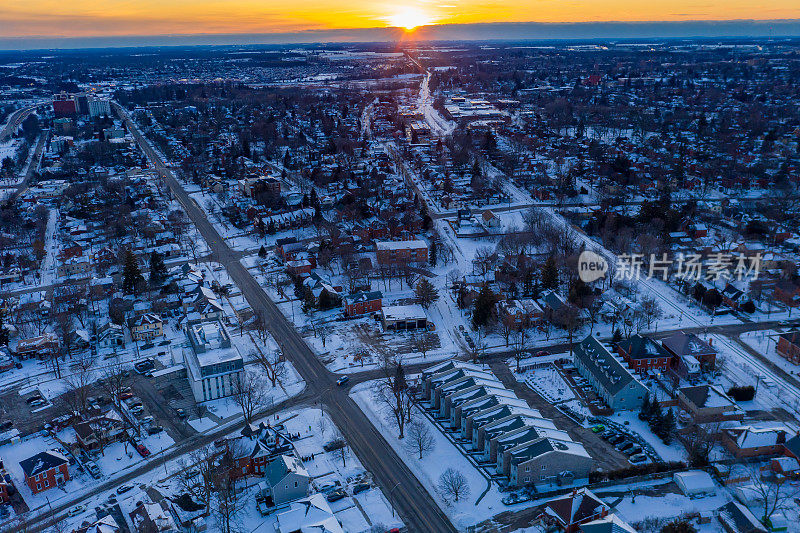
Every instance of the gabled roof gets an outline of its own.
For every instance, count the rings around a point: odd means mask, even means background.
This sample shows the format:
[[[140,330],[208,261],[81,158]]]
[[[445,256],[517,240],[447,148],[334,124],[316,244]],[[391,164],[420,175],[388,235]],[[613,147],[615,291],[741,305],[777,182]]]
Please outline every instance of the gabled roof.
[[[575,491],[573,493],[551,500],[545,504],[545,512],[554,517],[563,525],[577,524],[609,509],[603,501],[587,488],[583,488]]]
[[[594,375],[597,380],[609,394],[616,395],[632,382],[638,383],[640,387],[644,388],[625,365],[618,359],[595,337],[590,335],[574,348],[574,359],[580,359],[586,369]]]
[[[660,345],[648,337],[637,334],[629,338],[618,343],[617,346],[632,359],[671,358],[671,354]]]
[[[579,530],[583,533],[637,533],[635,529],[617,515],[615,514],[611,514],[605,517],[581,525]]]
[[[703,341],[694,334],[681,332],[677,332],[662,341],[663,346],[675,354],[682,357],[691,356],[713,355],[717,353],[710,345]]]

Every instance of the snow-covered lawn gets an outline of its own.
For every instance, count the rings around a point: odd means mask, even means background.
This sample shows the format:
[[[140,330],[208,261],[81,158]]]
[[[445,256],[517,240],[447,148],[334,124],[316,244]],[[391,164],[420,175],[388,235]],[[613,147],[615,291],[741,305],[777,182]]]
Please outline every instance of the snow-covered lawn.
[[[434,449],[420,460],[415,452],[408,449],[397,437],[397,431],[387,419],[380,407],[374,403],[371,387],[373,382],[366,382],[353,387],[350,395],[370,420],[416,476],[457,528],[463,529],[489,518],[510,508],[501,503],[502,496],[496,484],[489,484],[482,472],[472,465],[447,437],[436,427],[415,407],[415,419],[428,426],[435,443]],[[439,477],[446,468],[452,468],[459,472],[466,478],[471,493],[457,502],[448,499],[438,492],[437,488]],[[483,495],[488,486],[488,492]],[[524,504],[516,506],[522,508]]]

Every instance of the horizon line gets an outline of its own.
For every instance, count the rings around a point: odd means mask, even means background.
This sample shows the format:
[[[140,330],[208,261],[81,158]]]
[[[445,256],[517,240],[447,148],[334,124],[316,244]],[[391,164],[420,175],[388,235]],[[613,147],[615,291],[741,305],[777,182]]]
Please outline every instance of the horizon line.
[[[601,40],[624,41],[643,38],[672,40],[683,39],[780,39],[800,37],[800,19],[732,19],[710,20],[684,20],[561,22],[537,22],[533,21],[437,24],[421,26],[411,31],[396,27],[381,26],[358,28],[297,30],[293,32],[137,34],[82,36],[57,36],[37,35],[10,37],[0,36],[0,51],[78,50],[84,49],[206,46],[296,45],[410,42],[529,41],[594,41]]]

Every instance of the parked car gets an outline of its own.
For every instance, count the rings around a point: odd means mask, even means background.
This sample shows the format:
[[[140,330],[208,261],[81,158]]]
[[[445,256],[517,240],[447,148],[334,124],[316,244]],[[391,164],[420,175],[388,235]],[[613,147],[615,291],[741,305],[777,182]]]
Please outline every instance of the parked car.
[[[151,453],[148,448],[143,445],[144,444],[138,444],[136,447],[137,452],[143,457],[148,457]]]
[[[8,420],[4,422],[0,423],[0,431],[4,431],[8,430],[12,428],[14,424],[13,421]]]
[[[615,446],[615,447],[618,451],[623,452],[629,448],[631,448],[635,445],[632,441],[628,440],[625,440],[620,443]]]
[[[638,445],[634,445],[634,446],[624,451],[625,454],[631,456],[637,455],[643,452],[642,448]]]
[[[600,437],[607,440],[609,439],[615,435],[616,435],[616,431],[612,429],[607,429],[601,433]]]
[[[153,416],[147,416],[143,418],[142,417],[141,422],[143,424],[150,424],[154,422],[155,420]]]
[[[647,456],[643,454],[639,453],[641,454],[634,455],[629,458],[629,462],[632,464],[639,464],[643,463],[647,461]]]
[[[625,440],[626,440],[626,436],[621,434],[616,434],[608,439],[608,442],[613,445],[619,444]]]
[[[99,479],[101,476],[101,471],[99,467],[96,463],[90,461],[90,462],[85,463],[85,466],[90,475],[95,479]]]
[[[355,495],[368,490],[371,488],[371,485],[367,483],[359,483],[355,485],[354,486],[352,490],[352,494]]]
[[[47,403],[43,398],[39,397],[32,400],[33,401],[29,400],[28,402],[31,407],[37,407],[45,405]]]
[[[184,419],[188,416],[184,408],[177,408],[176,411],[177,415],[180,419]]]
[[[140,404],[130,408],[130,412],[135,415],[140,414],[144,412],[144,407]]]
[[[40,401],[44,401],[44,399],[42,396],[38,395],[34,395],[26,400],[28,404],[32,404],[35,402]]]
[[[326,494],[326,500],[329,502],[334,502],[342,499],[347,496],[346,492],[342,489],[337,489],[330,492]]]
[[[599,424],[592,427],[591,430],[594,433],[600,433],[604,431],[605,430],[605,426]]]
[[[550,351],[542,350],[535,353],[535,357],[540,357],[547,356],[551,355]]]
[[[121,495],[122,494],[127,492],[133,489],[133,485],[125,484],[127,485],[122,485],[116,489],[116,493]]]
[[[154,435],[159,433],[163,431],[165,429],[161,426],[155,425],[157,426],[152,426],[147,429],[147,433],[150,435]]]
[[[133,393],[129,391],[125,392],[123,392],[119,393],[118,398],[121,400],[125,400],[129,399],[133,397]]]
[[[523,493],[512,493],[505,497],[501,500],[503,504],[508,505],[513,505],[519,503],[525,502],[530,500],[532,498],[528,495]]]

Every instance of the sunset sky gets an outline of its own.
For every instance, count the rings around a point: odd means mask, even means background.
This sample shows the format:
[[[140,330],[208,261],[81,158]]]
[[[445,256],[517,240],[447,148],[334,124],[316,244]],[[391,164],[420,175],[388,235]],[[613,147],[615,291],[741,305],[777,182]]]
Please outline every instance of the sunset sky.
[[[659,21],[756,19],[800,19],[800,4],[799,0],[770,0],[759,2],[751,0],[515,0],[440,0],[436,1],[304,0],[283,1],[269,0],[106,0],[3,0],[0,4],[0,37],[9,38],[43,36],[76,37],[181,34],[271,33],[354,28],[496,22],[528,22]]]

